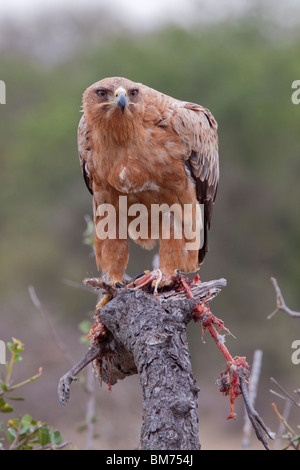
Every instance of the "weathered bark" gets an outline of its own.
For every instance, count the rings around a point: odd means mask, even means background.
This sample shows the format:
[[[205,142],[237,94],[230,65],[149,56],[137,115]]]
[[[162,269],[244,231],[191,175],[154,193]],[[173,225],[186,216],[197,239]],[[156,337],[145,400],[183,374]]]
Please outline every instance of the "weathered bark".
[[[143,393],[143,423],[141,433],[141,449],[161,450],[166,449],[200,449],[197,407],[198,391],[192,371],[189,349],[186,337],[186,326],[192,318],[196,299],[186,299],[184,293],[166,292],[157,296],[150,295],[142,291],[122,289],[114,292],[115,297],[102,309],[98,321],[103,323],[109,331],[107,344],[101,358],[94,361],[95,374],[107,383],[113,384],[129,375],[138,373]],[[198,301],[209,293],[214,297],[226,282],[224,279],[196,286],[194,291]]]
[[[119,293],[101,312],[101,319],[113,336],[112,345],[116,351],[126,351],[127,360],[122,360],[122,367],[118,363],[118,357],[113,354],[110,360],[112,369],[110,378],[109,365],[103,358],[101,372],[103,380],[115,382],[119,378],[130,373],[138,372],[143,393],[143,424],[141,432],[141,449],[161,450],[166,449],[200,449],[198,430],[197,397],[198,390],[192,373],[189,350],[186,338],[186,325],[191,319],[194,302],[190,300],[170,301],[164,309],[154,298],[141,291],[128,291]]]

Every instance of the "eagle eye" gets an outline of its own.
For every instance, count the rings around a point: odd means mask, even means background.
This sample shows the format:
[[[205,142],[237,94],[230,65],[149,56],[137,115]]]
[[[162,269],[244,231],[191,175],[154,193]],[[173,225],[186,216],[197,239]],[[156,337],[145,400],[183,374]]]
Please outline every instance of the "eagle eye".
[[[137,96],[139,90],[137,89],[133,89],[129,91],[129,94],[132,98],[133,97]]]
[[[103,98],[107,96],[107,91],[104,89],[98,89],[97,88],[96,93],[98,96]]]

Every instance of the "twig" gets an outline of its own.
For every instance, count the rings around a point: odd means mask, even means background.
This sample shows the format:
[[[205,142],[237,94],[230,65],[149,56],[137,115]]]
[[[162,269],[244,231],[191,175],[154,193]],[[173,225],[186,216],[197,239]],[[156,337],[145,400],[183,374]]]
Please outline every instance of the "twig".
[[[227,283],[226,279],[222,278],[221,279],[208,281],[189,285],[190,295],[195,298],[199,302],[204,300],[209,303],[212,300],[221,292],[222,288],[226,287]],[[172,291],[161,292],[158,297],[161,303],[165,301],[185,299],[187,295],[185,290],[179,291],[170,290]]]
[[[70,442],[72,441],[66,441],[62,443],[57,445],[51,444],[46,445],[37,449],[38,450],[58,450],[63,449],[72,443]]]
[[[254,406],[256,398],[259,380],[260,373],[262,364],[262,358],[263,354],[261,350],[257,350],[254,352],[253,361],[249,382],[249,397],[250,403]],[[242,447],[245,450],[249,449],[250,445],[250,439],[252,428],[251,422],[248,416],[246,409],[245,410],[245,422],[243,430],[243,434]]]
[[[39,370],[39,372],[35,375],[31,377],[30,378],[18,383],[14,385],[11,385],[9,386],[7,391],[11,392],[18,388],[22,387],[25,385],[34,381],[42,375],[42,367],[40,367]],[[1,392],[0,395],[1,397]]]
[[[285,399],[289,399],[292,403],[298,407],[300,407],[300,403],[295,400],[278,382],[273,378],[271,376],[270,381],[273,383],[284,393],[285,397],[281,396],[281,398]],[[272,390],[270,390],[271,393],[275,394],[277,393]]]
[[[272,407],[275,413],[279,419],[279,425],[277,433],[277,438],[274,444],[273,449],[275,450],[281,447],[281,437],[284,432],[284,428],[287,428],[289,432],[295,435],[294,431],[290,427],[287,422],[290,414],[291,408],[293,404],[300,408],[300,403],[297,402],[275,379],[271,377],[270,379],[272,383],[273,383],[282,391],[283,395],[271,389],[270,388],[270,392],[276,396],[277,396],[285,401],[284,410],[281,416],[276,406],[273,402]],[[290,438],[290,445],[296,448],[294,444]],[[297,393],[297,391],[294,392]]]
[[[280,414],[275,403],[272,403],[272,407],[280,422],[280,432],[282,436],[285,427],[288,431],[287,436],[284,436],[285,439],[288,439],[289,443],[285,448],[286,449],[290,446],[295,450],[299,450],[300,443],[298,434],[291,428],[287,421],[290,412],[290,408],[292,404],[291,400],[287,397],[285,400],[285,406],[283,415]]]
[[[92,445],[94,434],[95,434],[94,429],[95,428],[94,424],[95,416],[96,394],[96,383],[95,378],[93,373],[93,369],[91,365],[88,365],[86,373],[86,391],[88,395],[86,406],[86,439],[85,450],[92,450]]]
[[[97,293],[95,293],[95,290],[86,285],[83,284],[78,282],[67,279],[62,279],[62,282],[66,285],[73,288],[82,290],[93,293],[97,295]]]
[[[211,290],[209,290],[205,297],[201,299],[200,303],[196,303],[194,308],[193,317],[195,321],[200,321],[202,325],[202,331],[207,329],[226,360],[227,364],[226,370],[221,373],[221,377],[218,381],[220,387],[220,391],[226,395],[229,395],[231,404],[230,411],[227,419],[231,419],[236,417],[234,410],[235,401],[241,392],[239,384],[241,376],[245,377],[249,375],[248,366],[246,362],[246,358],[237,356],[234,359],[225,345],[225,336],[219,333],[224,331],[230,334],[229,330],[224,326],[224,322],[213,315],[207,303],[211,300],[212,296]],[[192,284],[203,284],[197,282],[197,276],[192,282],[188,282],[186,278],[182,276],[180,281],[185,291],[187,298],[195,299],[192,289]],[[215,283],[217,281],[211,281]]]
[[[33,303],[38,310],[40,312],[47,323],[49,327],[50,331],[55,342],[64,355],[67,360],[70,364],[74,364],[74,361],[71,355],[55,329],[51,320],[49,316],[43,307],[40,301],[37,296],[37,295],[33,286],[29,286],[28,289],[30,297]]]
[[[262,429],[270,439],[275,439],[275,434],[269,430],[269,429],[265,424],[251,403],[249,396],[249,393],[247,387],[246,382],[243,376],[240,376],[240,386],[241,392],[243,396],[246,409],[249,419],[251,422],[257,437],[259,441],[261,441],[267,451],[269,447],[264,435],[263,436]]]
[[[267,319],[271,319],[279,310],[283,311],[293,318],[300,318],[300,312],[298,312],[294,311],[287,307],[287,306],[284,299],[276,279],[272,277],[271,276],[271,280],[273,284],[276,294],[276,300],[277,306],[275,310],[267,317]]]
[[[272,407],[279,419],[288,431],[294,436],[298,435],[294,432],[294,431],[290,426],[279,412],[275,403],[272,403]]]
[[[269,391],[276,396],[286,401],[291,403],[291,399],[290,401],[288,398],[283,395],[279,393],[274,391],[275,390],[270,389]]]
[[[275,441],[273,445],[273,450],[277,450],[281,448],[282,446],[281,442],[283,433],[284,433],[285,427],[282,421],[280,419],[278,429],[276,435],[277,436]],[[286,423],[289,417],[292,405],[292,402],[288,399],[287,398],[280,395],[275,392],[272,392],[276,395],[285,400],[284,408],[282,416]]]

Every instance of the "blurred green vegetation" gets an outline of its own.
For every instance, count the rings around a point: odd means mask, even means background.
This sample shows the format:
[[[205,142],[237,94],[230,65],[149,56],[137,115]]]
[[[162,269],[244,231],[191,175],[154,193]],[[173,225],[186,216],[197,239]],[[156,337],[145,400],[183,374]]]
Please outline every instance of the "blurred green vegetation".
[[[63,443],[59,430],[51,430],[47,424],[33,419],[30,415],[26,414],[19,418],[9,418],[7,425],[2,421],[0,421],[0,450],[31,450],[35,449],[40,450],[59,449],[61,445],[64,447],[70,443]],[[42,375],[42,369],[39,370],[39,373],[19,383],[12,385],[12,377],[14,365],[22,360],[21,354],[24,350],[24,344],[16,338],[12,338],[12,341],[8,342],[7,346],[10,352],[10,359],[6,364],[6,375],[5,380],[0,381],[0,412],[6,415],[14,411],[13,405],[9,402],[23,401],[23,398],[19,396],[15,397],[10,395],[15,391],[33,382]]]
[[[269,276],[277,277],[289,307],[300,310],[300,221],[299,212],[300,190],[300,146],[299,141],[300,107],[291,103],[291,83],[300,77],[300,32],[296,29],[283,37],[276,25],[268,24],[262,18],[251,16],[232,22],[194,26],[189,30],[170,25],[151,33],[133,33],[123,30],[121,35],[111,34],[92,42],[81,40],[70,54],[63,59],[47,61],[47,57],[36,58],[29,49],[21,52],[16,48],[4,51],[1,61],[0,79],[5,81],[7,89],[7,104],[0,107],[1,183],[0,188],[1,252],[1,305],[8,312],[10,302],[27,297],[27,286],[32,283],[47,301],[55,303],[58,311],[66,312],[62,321],[77,324],[86,310],[93,308],[95,298],[84,293],[76,293],[62,282],[64,278],[78,282],[97,273],[89,248],[82,243],[86,215],[92,213],[92,201],[82,179],[77,154],[77,125],[79,120],[82,93],[90,84],[107,76],[123,76],[146,84],[174,97],[199,103],[211,109],[219,125],[221,176],[210,235],[210,251],[201,270],[202,280],[225,277],[229,285],[214,302],[214,313],[221,318],[238,339],[230,342],[233,354],[252,356],[253,349],[262,348],[266,353],[267,373],[295,377],[298,371],[290,362],[290,344],[300,332],[294,321],[278,316],[268,323],[266,317],[276,304]],[[132,245],[128,274],[133,275],[151,266],[152,255]],[[200,333],[190,326],[193,358],[197,364]],[[198,363],[205,362],[207,355],[200,345],[202,357]]]

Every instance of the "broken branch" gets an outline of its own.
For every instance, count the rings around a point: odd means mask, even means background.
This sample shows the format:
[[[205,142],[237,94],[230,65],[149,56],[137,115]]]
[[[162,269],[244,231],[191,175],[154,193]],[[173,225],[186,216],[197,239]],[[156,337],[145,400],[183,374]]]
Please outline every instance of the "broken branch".
[[[273,277],[271,277],[271,280],[273,284],[276,294],[276,300],[277,306],[275,310],[267,317],[267,319],[271,319],[278,311],[283,311],[293,318],[300,318],[300,312],[297,312],[290,309],[286,304],[284,298],[278,285],[278,284],[277,280]]]

